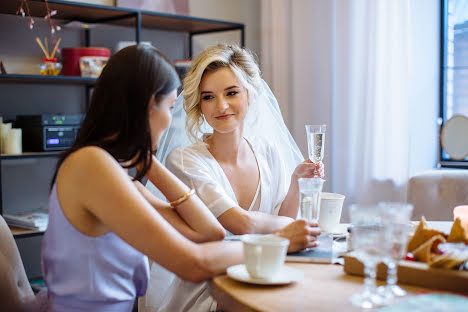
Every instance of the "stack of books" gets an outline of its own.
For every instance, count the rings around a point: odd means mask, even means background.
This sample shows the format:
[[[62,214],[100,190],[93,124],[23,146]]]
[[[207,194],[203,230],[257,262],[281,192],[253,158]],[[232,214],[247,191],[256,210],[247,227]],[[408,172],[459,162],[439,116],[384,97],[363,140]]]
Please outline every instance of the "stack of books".
[[[11,214],[4,214],[3,216],[6,222],[11,226],[34,230],[45,231],[47,227],[48,223],[48,214],[46,210],[42,209],[38,209],[36,210],[30,211]]]

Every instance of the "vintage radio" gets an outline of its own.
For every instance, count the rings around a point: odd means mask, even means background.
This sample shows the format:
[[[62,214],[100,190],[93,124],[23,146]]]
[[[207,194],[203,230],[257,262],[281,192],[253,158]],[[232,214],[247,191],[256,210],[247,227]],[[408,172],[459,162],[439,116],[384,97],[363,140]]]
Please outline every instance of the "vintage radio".
[[[15,127],[22,129],[23,150],[32,152],[45,151],[64,150],[72,146],[81,123],[84,117],[82,114],[62,115],[43,114],[41,115],[18,115],[16,118]]]

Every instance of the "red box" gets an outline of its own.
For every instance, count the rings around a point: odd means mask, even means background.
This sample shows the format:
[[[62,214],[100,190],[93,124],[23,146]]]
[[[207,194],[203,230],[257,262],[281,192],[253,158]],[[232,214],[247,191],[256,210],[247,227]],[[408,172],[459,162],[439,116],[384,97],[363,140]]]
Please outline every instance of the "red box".
[[[95,56],[110,57],[110,49],[106,48],[96,47],[79,47],[77,48],[63,48],[61,52],[62,54],[62,64],[63,62],[62,74],[68,76],[81,76],[80,67],[79,60],[80,62],[80,57],[85,56]]]

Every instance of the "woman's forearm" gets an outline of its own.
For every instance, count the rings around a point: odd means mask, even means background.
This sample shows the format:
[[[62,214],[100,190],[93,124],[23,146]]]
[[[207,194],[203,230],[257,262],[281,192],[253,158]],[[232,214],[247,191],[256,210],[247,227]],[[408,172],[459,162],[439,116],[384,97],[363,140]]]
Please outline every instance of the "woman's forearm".
[[[193,246],[192,250],[187,251],[187,256],[171,262],[167,268],[183,279],[197,283],[208,279],[225,272],[228,267],[234,265],[242,263],[243,259],[242,242],[211,242]],[[175,266],[174,269],[170,267]]]
[[[256,211],[246,211],[239,207],[233,207],[225,212],[220,216],[218,217],[218,221],[222,224],[225,229],[234,234],[238,235],[252,233],[265,234],[272,233],[277,230],[284,227],[293,221],[290,217],[272,215]]]
[[[196,240],[208,241],[224,239],[225,231],[203,202],[199,198],[195,193],[186,200],[174,208],[180,217],[194,232],[199,234],[201,236]],[[173,201],[179,199],[190,190],[187,186],[166,168],[158,161],[154,157],[152,165],[147,175],[148,179],[160,190],[169,201]]]
[[[287,216],[272,215],[254,211],[255,212],[249,212],[251,218],[254,224],[253,231],[250,233],[268,234],[280,229],[286,226],[291,223],[293,219]]]
[[[281,205],[278,215],[282,216],[286,216],[291,218],[296,219],[297,217],[299,206],[299,192],[297,180],[291,179],[292,180],[287,194],[286,195]]]

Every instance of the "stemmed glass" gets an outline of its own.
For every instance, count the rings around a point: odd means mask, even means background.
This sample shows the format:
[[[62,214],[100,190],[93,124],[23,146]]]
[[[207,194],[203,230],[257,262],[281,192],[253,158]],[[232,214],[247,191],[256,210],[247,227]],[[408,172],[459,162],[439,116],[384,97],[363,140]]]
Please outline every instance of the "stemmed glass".
[[[363,263],[365,276],[364,289],[362,293],[351,295],[350,300],[353,305],[363,308],[373,308],[384,304],[383,298],[377,294],[376,287],[376,270],[377,264],[382,260],[386,250],[383,246],[383,241],[385,234],[384,229],[385,225],[382,221],[380,210],[377,206],[355,205],[350,205],[350,215],[352,226],[352,247],[358,259]]]
[[[406,295],[406,291],[397,285],[397,265],[399,260],[403,259],[406,253],[408,238],[408,226],[413,210],[413,205],[407,203],[391,202],[379,202],[379,208],[383,221],[385,224],[385,236],[384,245],[387,250],[383,259],[383,262],[388,266],[387,277],[387,285],[379,287],[379,292],[387,303],[390,303],[395,297],[404,296]]]
[[[322,161],[324,156],[325,135],[326,129],[326,125],[306,125],[306,132],[307,136],[308,148],[309,159],[316,164]]]

